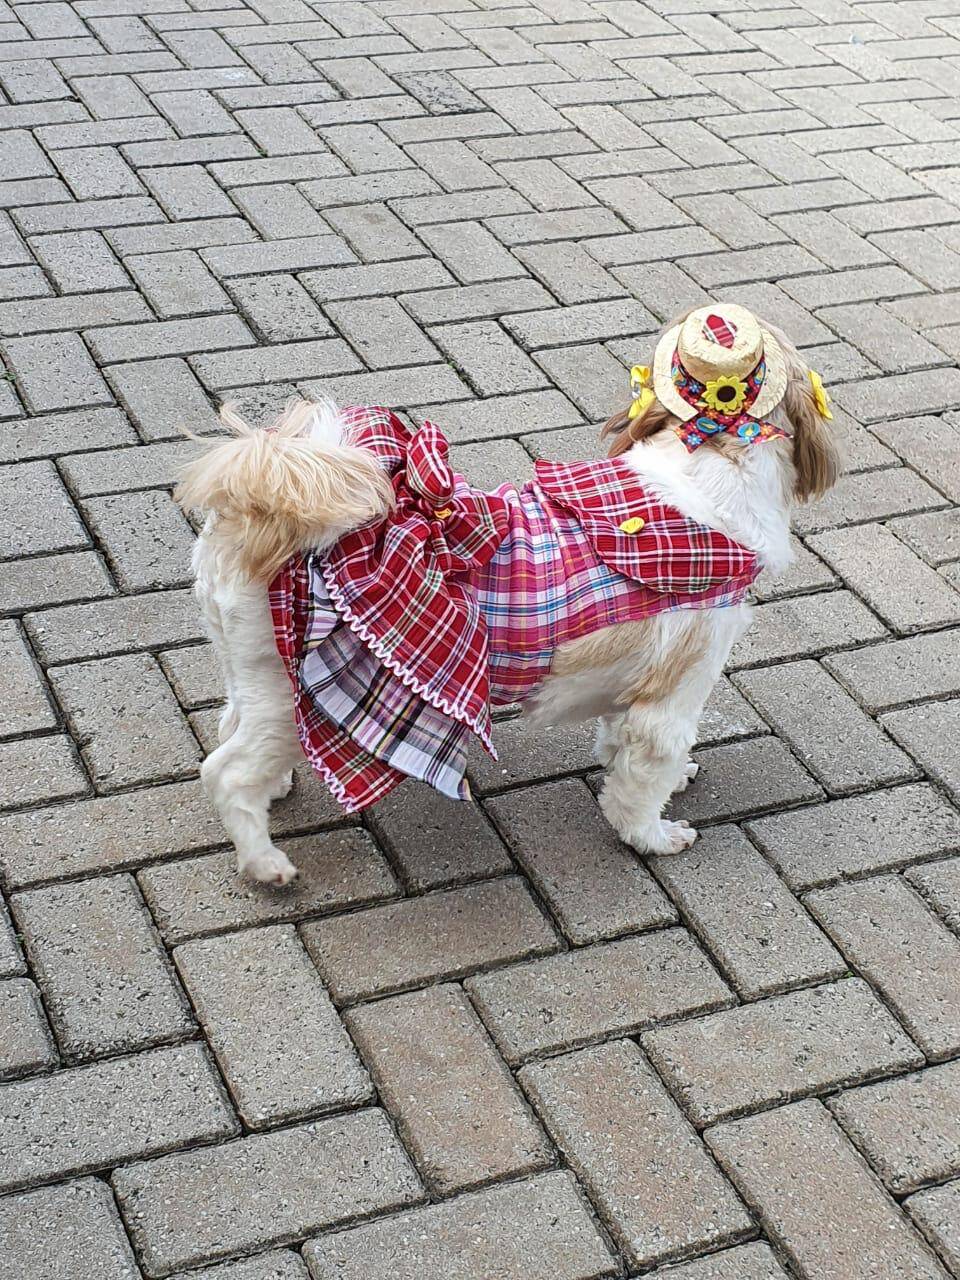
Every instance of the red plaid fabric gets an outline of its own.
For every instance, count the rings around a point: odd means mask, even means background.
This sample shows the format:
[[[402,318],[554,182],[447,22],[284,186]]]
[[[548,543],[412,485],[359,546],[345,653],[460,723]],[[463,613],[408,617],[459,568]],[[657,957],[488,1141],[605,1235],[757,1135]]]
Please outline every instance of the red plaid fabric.
[[[734,325],[715,313],[711,313],[706,318],[702,326],[704,334],[708,339],[728,349],[732,348],[735,342],[737,329]]]

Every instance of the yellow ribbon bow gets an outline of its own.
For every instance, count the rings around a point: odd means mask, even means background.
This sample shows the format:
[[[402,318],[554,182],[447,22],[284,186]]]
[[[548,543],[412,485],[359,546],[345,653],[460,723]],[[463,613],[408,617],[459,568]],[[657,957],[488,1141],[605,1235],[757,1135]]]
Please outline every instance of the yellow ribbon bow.
[[[634,398],[629,408],[628,417],[632,420],[642,417],[647,411],[656,399],[655,392],[648,386],[651,370],[646,366],[632,366],[630,372],[630,380],[631,392]]]
[[[826,420],[832,420],[833,416],[829,408],[829,398],[819,374],[813,370],[808,370],[808,376],[812,387],[815,406],[819,415]]]

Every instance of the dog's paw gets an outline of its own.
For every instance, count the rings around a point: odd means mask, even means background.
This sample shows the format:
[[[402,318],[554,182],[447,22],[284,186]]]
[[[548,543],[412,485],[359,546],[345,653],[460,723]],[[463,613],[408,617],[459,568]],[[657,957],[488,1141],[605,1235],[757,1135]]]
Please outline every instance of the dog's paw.
[[[698,837],[698,831],[685,821],[671,821],[663,820],[653,826],[632,833],[626,841],[639,852],[658,855],[668,855],[680,853],[691,846]]]
[[[281,778],[273,789],[271,789],[269,797],[270,803],[280,800],[289,795],[293,787],[294,781],[294,775],[292,769]]]
[[[254,855],[240,867],[241,872],[256,881],[281,886],[285,885],[297,878],[299,873],[297,868],[280,849],[273,846],[270,850]]]
[[[673,794],[677,794],[685,791],[692,781],[697,777],[701,767],[700,764],[692,760],[688,760],[684,768],[684,773]]]

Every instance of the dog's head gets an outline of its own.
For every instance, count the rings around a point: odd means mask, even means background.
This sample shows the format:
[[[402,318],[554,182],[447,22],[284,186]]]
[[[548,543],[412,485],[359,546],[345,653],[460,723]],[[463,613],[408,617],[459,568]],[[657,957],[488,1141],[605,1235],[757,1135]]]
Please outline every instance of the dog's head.
[[[805,502],[823,495],[837,482],[841,469],[840,451],[829,417],[824,415],[825,403],[818,400],[815,377],[792,342],[779,327],[760,321],[763,330],[775,340],[785,375],[782,398],[765,417],[789,437],[789,449],[782,450],[792,467],[792,490],[796,501]],[[615,414],[604,425],[602,436],[611,438],[607,456],[621,456],[635,444],[665,430],[677,431],[684,425],[679,417],[657,398],[652,397],[646,410],[638,414],[627,408]],[[728,449],[738,452],[747,447],[725,432],[705,441],[702,447]],[[694,313],[695,308],[672,321],[662,330],[661,341]]]

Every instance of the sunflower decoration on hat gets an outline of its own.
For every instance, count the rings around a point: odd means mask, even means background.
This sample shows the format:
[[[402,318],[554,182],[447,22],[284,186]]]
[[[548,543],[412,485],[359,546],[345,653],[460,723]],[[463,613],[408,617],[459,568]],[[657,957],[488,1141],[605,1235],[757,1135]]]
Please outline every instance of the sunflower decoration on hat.
[[[735,304],[714,304],[694,310],[684,321],[668,330],[657,344],[653,368],[653,391],[647,387],[651,371],[640,365],[631,370],[632,403],[629,417],[641,417],[656,399],[681,421],[676,432],[690,452],[711,437],[726,433],[748,443],[786,437],[787,433],[765,418],[784,398],[788,380],[787,364],[779,341],[745,308]],[[827,398],[818,374],[810,375],[816,407],[823,417],[830,417]]]

